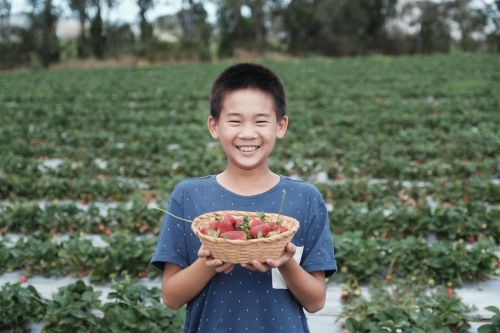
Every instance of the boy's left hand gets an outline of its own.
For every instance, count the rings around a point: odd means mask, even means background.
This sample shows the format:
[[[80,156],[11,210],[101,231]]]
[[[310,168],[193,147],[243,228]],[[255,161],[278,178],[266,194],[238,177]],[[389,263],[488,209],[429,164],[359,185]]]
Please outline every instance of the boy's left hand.
[[[255,271],[265,272],[272,268],[277,268],[290,260],[294,255],[296,251],[295,245],[289,242],[285,247],[285,251],[281,257],[275,260],[271,259],[267,259],[265,264],[255,260],[250,263],[246,264],[241,264],[241,266],[250,270]]]

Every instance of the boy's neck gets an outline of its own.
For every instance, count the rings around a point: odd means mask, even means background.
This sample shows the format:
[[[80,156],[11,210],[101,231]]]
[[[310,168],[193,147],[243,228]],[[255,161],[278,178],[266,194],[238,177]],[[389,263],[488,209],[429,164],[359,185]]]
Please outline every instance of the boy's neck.
[[[240,170],[239,171],[226,169],[226,170],[216,176],[216,179],[219,184],[228,190],[239,195],[247,196],[260,194],[269,190],[278,184],[280,180],[280,176],[267,169],[263,172],[252,172]]]

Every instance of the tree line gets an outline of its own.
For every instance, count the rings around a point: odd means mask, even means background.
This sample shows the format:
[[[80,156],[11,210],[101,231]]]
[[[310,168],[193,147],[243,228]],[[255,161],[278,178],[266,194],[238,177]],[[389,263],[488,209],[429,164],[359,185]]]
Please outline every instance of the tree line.
[[[0,68],[11,68],[28,64],[44,66],[71,58],[85,59],[91,57],[99,59],[114,58],[130,55],[156,61],[173,59],[209,61],[215,57],[220,58],[231,57],[240,51],[261,54],[268,52],[278,52],[298,56],[350,56],[374,54],[423,54],[456,50],[475,52],[480,51],[500,52],[500,0],[487,3],[475,0],[209,0],[217,9],[215,22],[209,22],[205,3],[201,0],[180,0],[180,9],[177,13],[156,18],[153,22],[148,22],[146,14],[154,8],[156,0],[134,0],[139,10],[137,24],[139,33],[135,33],[132,24],[112,22],[109,14],[116,10],[121,0],[65,0],[79,24],[79,37],[69,40],[61,40],[56,33],[56,27],[61,18],[62,10],[54,5],[53,0],[27,0],[29,11],[25,12],[28,24],[24,26],[10,26],[10,16],[11,0],[0,0]]]

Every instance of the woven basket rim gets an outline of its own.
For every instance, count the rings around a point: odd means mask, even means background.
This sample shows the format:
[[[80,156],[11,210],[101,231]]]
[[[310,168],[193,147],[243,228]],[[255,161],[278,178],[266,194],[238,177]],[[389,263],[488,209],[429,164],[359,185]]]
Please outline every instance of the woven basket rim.
[[[254,217],[262,212],[239,211],[233,210],[221,210],[219,211],[210,212],[197,216],[192,223],[191,228],[200,239],[216,243],[226,243],[243,245],[257,243],[267,243],[283,239],[284,238],[291,238],[297,231],[300,227],[300,223],[295,218],[281,214],[273,213],[263,213],[268,217],[280,217],[286,219],[290,222],[292,222],[292,227],[286,232],[268,237],[264,237],[255,239],[239,240],[232,240],[224,238],[218,238],[211,236],[202,234],[198,227],[199,223],[206,217],[213,216],[213,217],[220,216],[227,214],[234,216],[245,216]],[[236,214],[230,214],[232,213],[238,213]]]

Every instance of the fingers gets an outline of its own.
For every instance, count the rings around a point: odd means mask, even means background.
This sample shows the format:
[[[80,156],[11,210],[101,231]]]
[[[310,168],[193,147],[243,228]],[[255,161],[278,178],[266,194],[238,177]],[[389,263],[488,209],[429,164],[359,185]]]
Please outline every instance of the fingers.
[[[249,263],[250,264],[241,264],[242,267],[252,271],[256,271],[256,269],[253,265]]]
[[[252,271],[256,271],[265,272],[269,270],[271,268],[265,263],[261,263],[258,261],[255,260],[250,263],[246,264],[242,264],[241,266],[248,269]]]
[[[271,268],[277,268],[290,260],[294,255],[296,251],[296,247],[293,243],[289,242],[285,247],[285,251],[281,257],[275,260],[271,259],[267,259],[266,262],[267,266]]]
[[[233,269],[234,268],[234,264],[225,264],[228,265],[228,266],[229,267],[222,271],[222,272],[226,274],[230,273]]]
[[[218,273],[224,272],[226,274],[230,273],[233,269],[234,268],[234,264],[227,263],[223,263],[220,260],[215,260],[213,261],[217,261],[221,262],[222,264],[219,265],[215,267],[215,271]]]
[[[202,247],[198,252],[198,257],[201,258],[209,258],[211,255],[210,251],[207,250]]]
[[[296,247],[293,243],[289,242],[288,244],[287,242],[286,248],[285,248],[287,252],[288,252],[292,253],[292,257],[294,255],[296,251]]]
[[[267,259],[266,264],[267,262],[267,265],[271,268],[278,268],[282,263],[282,261],[280,259],[276,260],[271,259]]]
[[[221,260],[210,257],[210,254],[207,250],[208,254],[208,255],[204,256],[206,260],[205,262],[206,266],[214,268],[214,270],[218,273],[224,272],[225,274],[229,273],[233,270],[234,266],[234,264],[229,263],[225,263]]]

